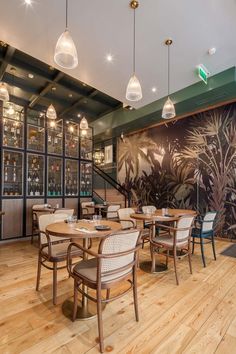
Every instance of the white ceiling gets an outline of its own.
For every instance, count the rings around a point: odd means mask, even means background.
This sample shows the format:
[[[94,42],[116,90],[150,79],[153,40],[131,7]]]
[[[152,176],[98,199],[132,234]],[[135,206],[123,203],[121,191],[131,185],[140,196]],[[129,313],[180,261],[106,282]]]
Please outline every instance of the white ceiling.
[[[177,91],[198,81],[194,70],[197,64],[202,63],[214,74],[236,65],[236,0],[140,0],[140,5],[136,13],[136,36],[137,40],[136,73],[142,85],[143,93],[143,99],[132,106],[138,108],[167,95],[167,48],[162,44],[166,38],[171,37],[174,42],[171,48],[171,92]],[[133,13],[129,6],[129,0],[69,0],[69,29],[77,46],[79,59],[79,67],[67,73],[125,103],[125,96],[126,86],[132,71],[132,39]],[[24,4],[24,0],[0,0],[0,39],[36,58],[54,66],[53,53],[56,41],[65,28],[65,0],[33,0],[33,7],[28,7]],[[210,47],[216,47],[217,51],[215,55],[210,56],[206,53]],[[114,61],[110,63],[106,62],[105,57],[109,52],[114,56]],[[157,93],[150,91],[153,86],[157,87]]]

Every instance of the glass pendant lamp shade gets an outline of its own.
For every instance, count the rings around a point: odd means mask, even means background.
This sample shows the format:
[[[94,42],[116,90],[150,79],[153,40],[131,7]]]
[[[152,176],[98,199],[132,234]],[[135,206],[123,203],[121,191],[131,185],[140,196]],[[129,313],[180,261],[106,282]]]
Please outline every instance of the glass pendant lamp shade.
[[[53,105],[51,103],[46,112],[46,117],[49,119],[57,119],[57,114],[55,109]]]
[[[5,101],[9,101],[9,93],[7,87],[5,83],[1,82],[0,85],[0,100]]]
[[[176,116],[175,107],[173,103],[169,97],[168,97],[163,107],[162,114],[162,118],[166,119],[170,119],[175,117]]]
[[[85,117],[83,117],[80,123],[80,129],[83,130],[87,130],[88,128],[88,123]]]
[[[78,64],[78,57],[76,48],[73,40],[67,28],[61,35],[58,40],[55,49],[54,56],[54,60],[58,66],[59,66],[66,69],[74,69]]]
[[[139,101],[141,98],[142,100],[142,91],[140,83],[137,77],[133,74],[130,79],[127,86],[126,93],[126,99],[130,101]]]
[[[15,112],[14,106],[12,102],[9,106],[7,111],[9,115],[13,115]]]

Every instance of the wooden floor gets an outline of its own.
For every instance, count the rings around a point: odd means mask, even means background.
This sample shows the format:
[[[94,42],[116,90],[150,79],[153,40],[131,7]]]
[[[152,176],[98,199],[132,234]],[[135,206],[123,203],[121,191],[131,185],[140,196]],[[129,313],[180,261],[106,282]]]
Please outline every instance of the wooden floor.
[[[140,323],[135,322],[133,306],[131,293],[107,305],[103,313],[106,352],[121,353],[167,353],[232,354],[236,353],[236,259],[219,255],[216,262],[212,260],[211,248],[207,247],[207,268],[203,269],[198,249],[193,258],[193,276],[189,274],[187,258],[177,262],[180,276],[180,285],[176,287],[172,261],[170,264],[170,270],[163,275],[149,274],[139,270],[138,275],[138,284]],[[36,266],[37,262],[37,249],[27,241],[0,245],[0,353],[61,353],[65,354],[98,353],[97,336],[97,325],[96,318],[88,321],[77,321],[73,323],[62,314],[61,307],[64,300],[72,296],[73,292],[72,281],[63,269],[59,274],[59,303],[55,308],[52,304],[51,272],[43,268],[41,288],[40,292],[35,291]],[[150,258],[147,244],[139,257],[141,261]],[[216,246],[218,253],[230,245],[229,243],[218,241]]]

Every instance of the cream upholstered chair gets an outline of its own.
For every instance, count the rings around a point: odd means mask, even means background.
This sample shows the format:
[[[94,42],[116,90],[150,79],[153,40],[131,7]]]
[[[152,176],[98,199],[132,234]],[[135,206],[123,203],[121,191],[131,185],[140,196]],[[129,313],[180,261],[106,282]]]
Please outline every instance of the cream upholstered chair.
[[[95,213],[95,207],[94,209],[95,203],[92,201],[84,201],[86,202],[81,202],[81,213],[82,218],[86,218],[91,219],[92,217]]]
[[[177,255],[178,250],[185,252],[184,255],[188,256],[189,262],[190,272],[192,275],[191,254],[190,248],[191,238],[191,232],[195,216],[184,216],[180,217],[176,223],[176,227],[172,227],[165,225],[160,224],[156,224],[161,230],[165,230],[169,232],[168,235],[160,236],[155,236],[155,235],[150,238],[150,247],[152,262],[152,273],[155,269],[155,253],[160,253],[160,250],[164,250],[167,252],[162,254],[166,256],[166,266],[168,263],[168,258],[172,256],[174,260],[174,264],[176,280],[177,285],[179,285],[177,270],[177,264],[176,266],[178,256]],[[173,256],[170,255],[169,251],[173,251]]]
[[[74,209],[70,209],[63,208],[55,210],[55,213],[53,214],[65,214],[68,216],[66,217],[73,216],[74,214]]]
[[[133,219],[129,216],[135,212],[133,208],[120,208],[118,211],[119,220],[122,226],[122,228],[123,230],[133,228],[138,228],[141,232],[141,237],[143,242],[142,247],[144,246],[144,241],[148,242],[150,237],[151,229],[144,229],[138,225],[136,219]]]
[[[148,205],[146,206],[142,206],[142,211],[144,214],[148,214],[149,211],[149,213],[151,212],[152,214],[156,212],[155,211],[158,209],[154,206],[152,205]],[[152,222],[148,221],[145,220],[144,223],[144,228],[148,228],[152,227]]]
[[[48,204],[34,204],[32,207],[32,226],[31,239],[31,243],[33,243],[33,240],[34,236],[38,236],[39,235],[39,231],[38,220],[39,215],[54,213],[54,209],[51,209],[51,210],[47,208],[46,210],[45,206]]]
[[[146,213],[147,215],[148,211],[152,213],[155,213],[156,209],[157,210],[155,206],[151,205],[146,205],[148,206],[142,206],[142,210],[145,215]]]
[[[40,215],[39,218],[40,240],[39,250],[38,257],[38,265],[36,285],[36,290],[39,290],[41,270],[41,265],[48,269],[53,270],[53,304],[55,305],[57,301],[57,270],[67,267],[64,265],[58,268],[58,263],[66,261],[67,257],[67,249],[70,242],[69,238],[58,237],[52,236],[46,232],[46,227],[50,224],[64,221],[67,217],[67,214],[60,214],[54,214]],[[72,253],[72,257],[77,257],[82,256],[81,252],[76,249]],[[52,262],[53,266],[48,265]]]
[[[78,291],[91,299],[97,303],[98,324],[100,351],[104,351],[103,329],[102,316],[102,304],[114,300],[127,293],[131,288],[133,292],[135,313],[137,322],[139,319],[138,312],[137,289],[137,252],[141,246],[140,237],[140,231],[133,229],[111,234],[101,240],[98,249],[98,253],[93,252],[84,248],[77,244],[71,244],[68,248],[68,257],[67,261],[69,274],[74,278],[74,300],[73,321],[75,320],[77,309],[77,303]],[[72,269],[71,260],[71,250],[73,246],[78,248],[82,251],[87,253],[94,258],[92,258],[79,262]],[[123,281],[128,281],[131,286],[122,293],[117,296],[110,297],[110,289]],[[89,295],[83,291],[83,284],[96,291],[96,295],[94,298],[90,293]],[[107,294],[106,299],[102,299],[102,289],[107,289]]]
[[[120,204],[110,204],[107,209],[108,210],[104,211],[105,215],[106,215],[106,219],[115,220],[119,220],[118,214],[118,210],[122,207],[121,206]]]

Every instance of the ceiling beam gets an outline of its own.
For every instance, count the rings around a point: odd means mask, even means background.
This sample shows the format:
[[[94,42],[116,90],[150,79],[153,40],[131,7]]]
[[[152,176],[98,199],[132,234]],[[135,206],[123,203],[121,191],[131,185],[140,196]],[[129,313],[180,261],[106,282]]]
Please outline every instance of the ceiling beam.
[[[10,64],[15,67],[26,71],[36,75],[45,80],[49,83],[53,83],[54,81],[48,74],[39,68],[37,68],[29,63],[26,63],[14,56],[11,61],[11,63],[9,59],[9,64]],[[88,94],[86,94],[82,89],[78,88],[73,85],[70,85],[59,81],[58,85],[64,89],[70,90],[73,93],[81,95],[85,100],[88,96]],[[105,105],[112,108],[112,104],[108,102],[104,99],[100,97],[95,96],[99,93],[103,94],[102,92],[93,89],[93,94],[90,98],[94,101],[101,104]],[[4,57],[3,59],[0,59],[2,63],[6,62]],[[119,102],[119,101],[113,98],[114,100]]]
[[[15,48],[14,48],[10,46],[8,46],[6,52],[6,53],[1,64],[0,69],[0,81],[2,80],[8,65],[13,56],[15,52]]]
[[[67,108],[62,110],[59,114],[60,117],[64,116],[64,115],[69,113],[79,106],[80,103],[86,100],[86,98],[92,98],[98,91],[95,89],[91,91],[90,94],[89,94],[85,97],[80,98],[76,101],[73,103],[72,104],[72,105]],[[94,114],[93,115],[94,117]]]
[[[37,104],[39,100],[43,97],[49,92],[51,91],[52,87],[62,79],[64,75],[64,73],[60,72],[58,72],[55,76],[52,82],[48,82],[45,87],[41,90],[39,94],[35,95],[33,95],[30,101],[29,106],[31,108],[32,108]]]

